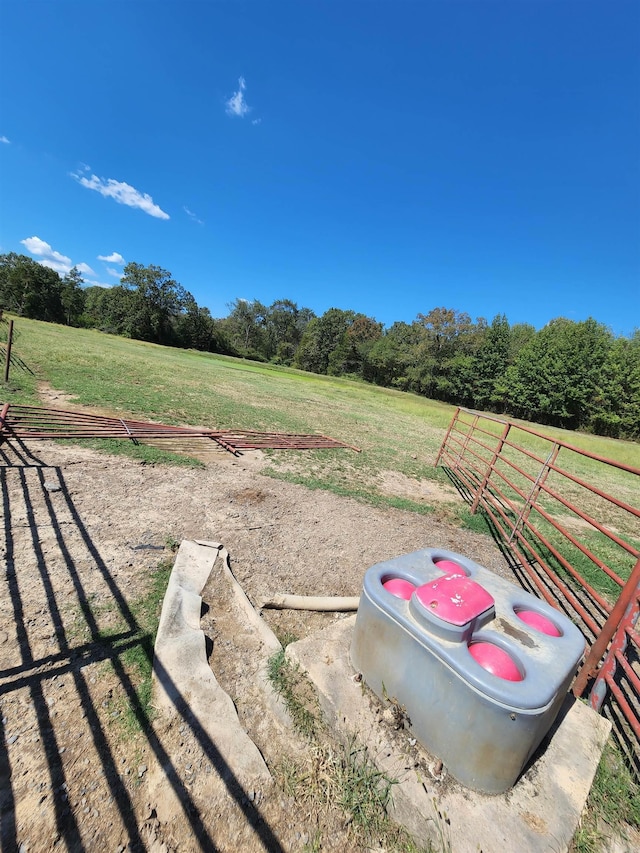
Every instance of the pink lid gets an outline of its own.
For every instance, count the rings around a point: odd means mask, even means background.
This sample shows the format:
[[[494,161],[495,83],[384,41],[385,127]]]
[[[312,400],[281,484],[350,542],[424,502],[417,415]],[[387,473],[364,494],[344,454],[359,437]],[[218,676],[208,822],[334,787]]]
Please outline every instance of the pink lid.
[[[420,604],[432,614],[449,623],[458,626],[464,626],[494,606],[494,600],[490,593],[479,584],[465,576],[456,574],[443,577],[419,587],[416,591],[416,597]]]
[[[553,622],[547,617],[535,611],[527,610],[520,610],[515,613],[524,623],[546,635],[558,637],[562,636],[561,632]]]
[[[467,575],[467,571],[461,566],[455,562],[451,560],[444,559],[442,560],[436,560],[435,564],[438,569],[446,573],[453,573]]]
[[[524,678],[515,662],[508,653],[498,646],[487,642],[474,642],[469,645],[469,651],[471,655],[479,664],[484,669],[494,675],[503,679],[511,681],[520,681]]]
[[[404,600],[409,600],[415,589],[415,585],[405,579],[399,578],[391,578],[383,583],[383,588],[393,595]]]

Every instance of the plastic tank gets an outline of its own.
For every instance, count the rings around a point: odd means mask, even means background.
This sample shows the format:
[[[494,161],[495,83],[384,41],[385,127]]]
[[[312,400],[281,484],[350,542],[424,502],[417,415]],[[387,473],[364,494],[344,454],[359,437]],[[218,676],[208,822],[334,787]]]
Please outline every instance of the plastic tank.
[[[468,787],[489,793],[501,793],[511,787],[554,721],[585,649],[585,640],[578,628],[564,614],[463,556],[441,549],[427,549],[375,565],[366,572],[351,647],[352,664],[380,699],[394,698],[407,710],[413,733],[428,751],[442,759],[451,774]]]

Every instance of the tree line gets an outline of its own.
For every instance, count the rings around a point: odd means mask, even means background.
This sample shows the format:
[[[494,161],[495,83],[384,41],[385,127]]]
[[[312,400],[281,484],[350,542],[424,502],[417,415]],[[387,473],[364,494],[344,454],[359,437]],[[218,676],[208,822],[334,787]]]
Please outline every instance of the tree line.
[[[558,317],[539,330],[528,324],[510,324],[504,315],[498,315],[490,322],[450,308],[436,307],[409,323],[397,321],[388,328],[362,313],[330,307],[322,316],[285,298],[268,305],[236,298],[225,318],[213,318],[207,308],[200,307],[193,296],[160,267],[128,263],[118,287],[85,286],[76,267],[62,277],[26,256],[13,253],[0,256],[0,307],[21,316],[102,331],[160,344],[226,354],[300,368],[315,373],[354,378],[451,403],[571,429],[581,429],[608,436],[640,440],[640,329],[630,337],[614,336],[607,327],[591,318],[580,322]]]

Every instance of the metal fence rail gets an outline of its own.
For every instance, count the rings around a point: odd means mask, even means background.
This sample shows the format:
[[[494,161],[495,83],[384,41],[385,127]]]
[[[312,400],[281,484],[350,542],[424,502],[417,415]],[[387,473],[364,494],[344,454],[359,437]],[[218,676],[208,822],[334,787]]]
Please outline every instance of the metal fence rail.
[[[132,440],[135,444],[139,441],[174,441],[178,439],[211,440],[236,456],[244,450],[273,449],[348,449],[360,452],[357,448],[322,434],[296,434],[235,430],[217,430],[161,424],[58,409],[27,406],[0,403],[0,442],[11,437],[23,440],[44,439],[56,439],[111,438]]]
[[[640,611],[640,469],[596,455],[518,423],[459,408],[452,419],[435,462],[447,470],[467,499],[474,514],[480,507],[493,525],[521,583],[578,622],[587,637],[589,650],[573,685],[574,695],[587,697],[593,708],[610,716],[619,741],[636,769],[640,773],[640,635],[637,624]]]

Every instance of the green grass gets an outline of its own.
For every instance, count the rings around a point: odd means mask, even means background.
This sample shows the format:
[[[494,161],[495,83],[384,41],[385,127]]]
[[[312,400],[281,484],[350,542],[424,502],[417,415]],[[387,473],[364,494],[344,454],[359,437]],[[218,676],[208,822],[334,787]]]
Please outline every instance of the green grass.
[[[227,357],[174,349],[107,335],[94,330],[81,330],[16,318],[15,350],[36,376],[14,369],[2,395],[8,402],[39,404],[37,385],[40,380],[71,396],[77,403],[124,417],[213,428],[295,432],[320,432],[362,449],[361,455],[348,451],[271,451],[266,474],[369,501],[420,512],[428,511],[428,502],[386,497],[380,481],[384,471],[396,472],[417,481],[447,479],[433,464],[455,407],[417,396],[346,379],[313,375],[296,370]],[[550,429],[568,441],[604,455],[640,467],[640,445]],[[111,442],[103,447],[136,456],[144,461],[181,461],[156,448],[140,449],[127,442]],[[586,460],[581,470],[596,476],[593,465]],[[614,470],[612,487],[626,488]],[[530,437],[532,447],[539,440]]]
[[[604,848],[605,836],[603,823],[624,838],[627,825],[640,829],[640,787],[633,778],[619,751],[610,738],[597,769],[581,824],[573,840],[572,851],[576,853],[601,853]]]
[[[276,692],[284,701],[288,709],[295,730],[308,739],[312,740],[317,737],[322,726],[320,712],[316,695],[310,683],[298,666],[294,666],[286,657],[286,651],[282,649],[274,654],[268,661],[267,675],[272,686]]]
[[[310,743],[307,761],[292,761],[285,758],[276,771],[284,791],[303,805],[310,815],[318,815],[336,806],[343,812],[345,824],[352,828],[364,845],[384,843],[384,849],[398,853],[419,853],[418,848],[406,832],[389,818],[387,809],[390,804],[392,788],[396,782],[378,770],[370,758],[367,748],[352,737],[345,743],[336,742],[331,739],[322,718],[315,689],[304,673],[287,659],[285,651],[281,650],[269,660],[267,673],[274,690],[282,697],[289,711],[294,728]],[[319,830],[308,849],[322,849],[322,834]]]
[[[153,718],[153,710],[151,704],[152,685],[153,651],[162,603],[173,565],[173,559],[164,559],[150,577],[150,584],[145,594],[131,604],[131,610],[137,626],[136,634],[128,640],[127,646],[118,657],[119,664],[123,666],[134,687],[136,695],[136,702],[132,702],[130,697],[119,690],[115,691],[109,707],[109,712],[118,712],[112,717],[121,728],[123,738],[130,740],[140,733],[145,731]],[[100,631],[98,641],[110,646],[113,637],[120,635],[128,629],[124,619],[119,619],[116,625]],[[114,601],[110,606],[110,613],[117,612],[117,606]],[[107,665],[115,673],[114,664],[110,661]],[[131,639],[136,641],[131,645]]]

